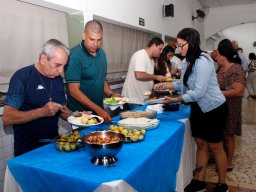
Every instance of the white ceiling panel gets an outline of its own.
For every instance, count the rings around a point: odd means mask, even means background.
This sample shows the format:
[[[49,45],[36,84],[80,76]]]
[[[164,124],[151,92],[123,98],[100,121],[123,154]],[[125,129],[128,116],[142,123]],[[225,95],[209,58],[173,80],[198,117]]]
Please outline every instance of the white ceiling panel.
[[[213,8],[220,7],[224,7],[229,6],[240,5],[256,3],[256,0],[198,0],[204,8],[205,7]]]

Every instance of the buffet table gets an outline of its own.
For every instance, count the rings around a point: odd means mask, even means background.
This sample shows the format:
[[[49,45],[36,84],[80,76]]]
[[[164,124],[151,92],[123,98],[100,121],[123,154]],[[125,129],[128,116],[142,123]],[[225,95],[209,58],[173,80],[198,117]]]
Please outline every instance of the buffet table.
[[[96,166],[90,162],[91,157],[82,149],[72,152],[60,152],[56,150],[54,143],[45,146],[15,158],[8,161],[8,165],[6,172],[4,191],[9,192],[21,191],[21,189],[25,192],[36,192],[81,191],[111,192],[112,191],[118,192],[151,191],[167,192],[178,191],[183,191],[184,187],[191,181],[195,155],[195,147],[190,132],[189,122],[187,119],[189,116],[189,107],[176,112],[165,112],[156,116],[160,121],[159,126],[155,129],[148,131],[143,142],[125,144],[117,155],[118,161],[114,166],[107,167],[103,166]],[[83,133],[99,130],[108,129],[109,125],[104,124],[83,130]],[[118,121],[120,117],[115,117],[114,120]],[[16,184],[16,180],[19,185]]]

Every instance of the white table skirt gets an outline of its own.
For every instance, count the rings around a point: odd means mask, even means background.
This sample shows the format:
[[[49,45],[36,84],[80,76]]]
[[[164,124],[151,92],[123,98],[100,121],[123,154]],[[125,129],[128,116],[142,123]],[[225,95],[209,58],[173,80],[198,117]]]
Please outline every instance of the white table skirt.
[[[176,186],[176,191],[179,192],[183,192],[186,185],[189,184],[192,178],[192,173],[194,169],[195,165],[195,161],[196,147],[194,140],[191,135],[190,123],[188,119],[181,119],[180,121],[184,123],[185,123],[184,143],[183,145],[181,159],[179,169],[177,173]],[[134,188],[124,181],[122,180],[119,180],[110,182],[104,183],[103,183],[94,191],[97,192],[137,192]],[[4,192],[22,192],[22,190],[12,175],[8,167],[6,169],[4,185]]]
[[[190,125],[190,121],[187,119],[181,119],[180,121],[184,123],[185,125],[184,141],[182,150],[181,159],[179,167],[177,174],[176,185],[176,191],[179,192],[183,192],[185,187],[189,184],[193,177],[193,171],[195,167],[196,163],[196,145],[194,140],[192,136]]]

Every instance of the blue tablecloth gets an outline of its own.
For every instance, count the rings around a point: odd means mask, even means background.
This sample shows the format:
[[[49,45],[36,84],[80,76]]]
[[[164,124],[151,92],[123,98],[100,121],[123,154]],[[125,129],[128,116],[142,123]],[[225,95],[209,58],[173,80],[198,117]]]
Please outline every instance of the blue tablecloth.
[[[176,120],[183,118],[188,118],[189,114],[189,108],[174,112],[165,112],[156,116],[160,121],[159,125],[156,129],[148,131],[143,142],[124,144],[121,150],[117,155],[118,161],[115,166],[110,168],[103,166],[96,166],[90,162],[91,157],[82,149],[72,152],[60,152],[56,150],[54,143],[45,146],[15,158],[8,161],[8,166],[12,174],[21,187],[24,192],[61,192],[65,191],[88,192],[93,191],[104,182],[108,182],[116,180],[124,180],[139,192],[147,192],[152,191],[156,192],[175,191],[176,178],[176,174],[178,170],[182,150],[184,135],[184,124]],[[104,124],[95,127],[91,127],[83,131],[84,133],[102,129],[108,129],[109,125]],[[118,116],[113,120],[119,120]]]

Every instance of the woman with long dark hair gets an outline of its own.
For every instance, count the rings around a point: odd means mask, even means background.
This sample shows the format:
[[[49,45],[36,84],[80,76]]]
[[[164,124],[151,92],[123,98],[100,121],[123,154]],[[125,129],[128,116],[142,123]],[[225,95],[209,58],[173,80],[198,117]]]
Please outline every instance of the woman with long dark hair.
[[[167,78],[172,77],[171,73],[172,71],[171,65],[170,63],[170,59],[171,55],[170,54],[174,53],[174,49],[170,46],[167,45],[163,50],[159,57],[156,59],[154,71],[154,75],[161,75],[166,77]],[[159,83],[161,81],[155,80],[154,81],[155,83]]]
[[[205,176],[208,161],[209,149],[213,152],[218,169],[219,180],[214,191],[219,192],[228,191],[228,188],[225,182],[227,163],[227,158],[223,146],[224,131],[227,117],[227,107],[226,100],[220,89],[217,81],[214,63],[210,56],[202,51],[200,48],[200,35],[195,29],[189,28],[184,28],[177,34],[177,42],[178,48],[182,56],[186,56],[182,63],[181,81],[172,83],[162,83],[155,85],[155,89],[171,89],[180,90],[182,95],[175,98],[167,97],[165,102],[180,102],[191,103],[191,107],[190,118],[192,134],[195,140],[197,146],[196,159],[196,167],[193,173],[194,178],[191,182],[184,190],[188,192],[206,191]]]

